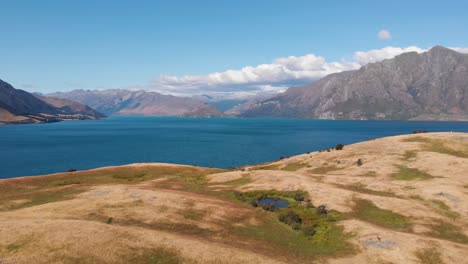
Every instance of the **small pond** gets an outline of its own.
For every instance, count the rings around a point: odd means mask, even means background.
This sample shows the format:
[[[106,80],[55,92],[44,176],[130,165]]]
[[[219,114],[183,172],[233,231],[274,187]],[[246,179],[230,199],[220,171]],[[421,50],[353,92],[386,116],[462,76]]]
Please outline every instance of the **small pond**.
[[[283,208],[288,206],[289,204],[289,202],[285,200],[281,199],[267,198],[261,198],[263,199],[259,199],[258,202],[259,205],[272,204],[277,208]]]

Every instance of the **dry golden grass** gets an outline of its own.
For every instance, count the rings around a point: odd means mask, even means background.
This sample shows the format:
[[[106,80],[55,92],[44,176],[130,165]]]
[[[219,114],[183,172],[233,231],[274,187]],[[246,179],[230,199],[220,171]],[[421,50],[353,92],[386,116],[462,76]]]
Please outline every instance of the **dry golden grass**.
[[[461,133],[430,133],[416,136],[412,135],[392,137],[348,145],[342,150],[301,155],[240,170],[224,170],[166,164],[140,164],[42,176],[0,180],[0,263],[311,263],[402,263],[419,263],[464,262],[468,251],[467,228],[468,197],[466,172],[468,168],[467,150],[468,135]],[[315,228],[316,236],[308,237],[293,227],[279,222],[277,214],[252,207],[250,201],[239,199],[239,191],[249,198],[252,193],[281,197],[291,202],[291,207],[283,210],[295,210],[303,219],[308,228]],[[302,190],[315,207],[307,208],[306,203],[296,202],[291,195]],[[329,217],[317,215],[316,207],[322,204],[333,210]],[[439,251],[427,250],[437,244]],[[357,166],[357,159],[365,161]]]

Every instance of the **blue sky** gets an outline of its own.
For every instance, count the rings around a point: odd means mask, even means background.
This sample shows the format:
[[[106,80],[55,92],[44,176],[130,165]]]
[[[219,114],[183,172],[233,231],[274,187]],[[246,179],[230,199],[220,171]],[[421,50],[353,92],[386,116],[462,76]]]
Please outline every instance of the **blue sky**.
[[[381,50],[386,47],[404,47],[415,46],[424,49],[437,45],[452,47],[468,47],[468,5],[467,1],[334,1],[158,1],[87,1],[46,1],[0,0],[1,7],[0,24],[0,78],[19,88],[34,92],[66,91],[80,88],[87,89],[120,88],[142,88],[177,94],[189,94],[211,92],[255,90],[254,86],[260,86],[268,92],[270,86],[287,86],[305,80],[310,81],[322,75],[310,74],[311,64],[322,58],[329,62],[343,62],[356,63],[355,51]],[[282,72],[265,67],[257,69],[257,65],[274,63],[278,58],[285,58],[289,56],[297,56],[285,62],[293,68],[306,63],[308,73],[295,71],[293,80]],[[247,66],[255,67],[252,71],[232,72],[226,75],[208,75],[217,72],[242,69]],[[323,62],[319,66],[325,72],[352,69],[357,65],[346,65],[341,68],[329,70]],[[380,39],[377,35],[380,30],[388,30],[392,38]],[[261,77],[251,78],[251,74],[257,74],[262,69]],[[242,81],[234,80],[243,73]],[[310,54],[317,57],[300,57]],[[270,72],[264,75],[265,68]]]

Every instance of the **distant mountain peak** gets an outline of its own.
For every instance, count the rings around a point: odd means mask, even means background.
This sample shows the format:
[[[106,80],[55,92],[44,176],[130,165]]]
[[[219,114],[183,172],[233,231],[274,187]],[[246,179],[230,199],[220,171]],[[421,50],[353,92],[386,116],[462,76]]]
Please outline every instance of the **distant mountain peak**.
[[[392,59],[366,65],[356,71],[348,71],[329,75],[309,85],[290,88],[284,93],[251,106],[243,115],[247,117],[294,117],[328,119],[397,119],[401,120],[412,119],[468,120],[468,55],[440,46],[436,46],[426,52],[419,54],[414,52],[402,54]]]

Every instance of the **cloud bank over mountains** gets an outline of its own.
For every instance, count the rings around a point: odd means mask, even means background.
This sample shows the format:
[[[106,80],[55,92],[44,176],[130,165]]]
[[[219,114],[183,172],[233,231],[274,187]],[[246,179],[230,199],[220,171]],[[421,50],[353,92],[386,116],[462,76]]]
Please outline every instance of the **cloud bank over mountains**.
[[[354,53],[353,61],[328,62],[324,57],[313,54],[309,54],[302,56],[292,56],[275,59],[271,64],[262,64],[254,66],[247,66],[237,70],[228,70],[221,72],[216,72],[200,76],[173,76],[163,75],[151,83],[149,89],[165,94],[184,96],[207,94],[219,97],[233,98],[256,94],[260,92],[269,93],[282,92],[291,86],[309,83],[330,74],[345,71],[358,69],[367,64],[389,59],[406,52],[414,52],[421,53],[429,50],[413,46],[403,48],[390,46],[385,48],[366,51],[358,51]],[[457,48],[450,48],[463,53],[468,53],[468,48]]]

